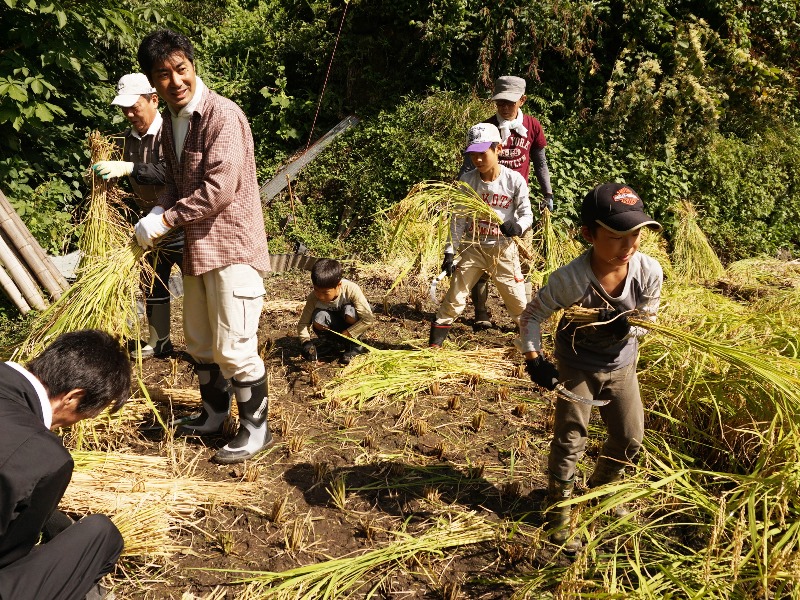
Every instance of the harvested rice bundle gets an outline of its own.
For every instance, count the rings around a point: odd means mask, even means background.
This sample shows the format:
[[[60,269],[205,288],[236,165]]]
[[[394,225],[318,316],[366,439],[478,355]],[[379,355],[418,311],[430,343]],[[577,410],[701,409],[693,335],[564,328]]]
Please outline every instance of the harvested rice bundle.
[[[365,401],[377,397],[393,397],[398,399],[418,394],[436,384],[459,384],[483,381],[493,384],[517,387],[529,387],[529,381],[516,378],[517,361],[514,356],[519,354],[512,348],[485,348],[474,350],[425,349],[421,350],[381,350],[370,347],[370,352],[355,359],[324,387],[326,397],[346,404],[362,406]]]
[[[677,216],[676,226],[673,236],[673,264],[677,275],[684,280],[700,282],[715,281],[724,275],[725,270],[721,262],[705,236],[697,221],[698,216],[696,211],[689,201],[683,201],[675,209]]]
[[[386,257],[388,261],[394,257],[403,256],[405,268],[392,285],[389,291],[398,285],[416,265],[420,266],[420,277],[429,277],[434,269],[438,270],[443,248],[449,235],[450,218],[459,217],[502,224],[495,211],[466,183],[458,181],[453,183],[437,182],[424,182],[416,184],[402,201],[396,205],[389,214],[391,229]],[[534,255],[519,238],[514,237],[521,256],[530,258]]]
[[[689,333],[681,329],[646,320],[633,315],[629,317],[630,325],[643,328],[702,352],[712,359],[726,363],[749,374],[756,385],[764,389],[779,391],[787,398],[792,400],[795,405],[794,410],[800,412],[800,362],[797,358],[767,353],[763,347],[739,345],[721,342]],[[594,324],[599,322],[597,309],[589,309],[581,307],[571,307],[565,311],[565,318],[578,323]]]
[[[84,259],[78,271],[75,283],[56,301],[34,318],[28,337],[14,352],[14,358],[23,362],[38,354],[61,333],[87,328],[98,328],[126,339],[139,337],[139,322],[135,300],[141,284],[148,285],[154,276],[151,265],[144,259],[146,252],[134,241],[132,228],[120,211],[125,209],[113,200],[109,190],[119,189],[93,174],[92,193],[87,211],[82,222],[83,230],[81,243]],[[110,157],[115,144],[95,131],[89,139],[93,162]]]
[[[531,270],[530,277],[531,281],[540,286],[545,284],[548,276],[558,268],[567,264],[582,253],[585,248],[569,231],[554,224],[550,211],[546,209],[541,214],[539,224],[533,235],[533,246],[531,250],[534,269]]]

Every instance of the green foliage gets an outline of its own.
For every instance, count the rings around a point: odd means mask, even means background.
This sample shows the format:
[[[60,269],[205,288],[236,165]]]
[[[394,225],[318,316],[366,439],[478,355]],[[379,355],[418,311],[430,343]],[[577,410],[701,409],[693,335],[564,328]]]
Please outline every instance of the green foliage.
[[[333,238],[346,239],[354,246],[375,243],[378,232],[372,229],[376,214],[390,207],[403,198],[414,184],[426,180],[452,180],[457,174],[462,162],[462,151],[467,128],[491,114],[488,105],[476,99],[463,99],[457,94],[443,92],[422,98],[410,98],[394,111],[384,110],[374,119],[362,123],[336,141],[306,169],[296,189],[307,208],[306,214]]]
[[[142,32],[157,23],[174,22],[159,2],[103,0],[88,3],[65,1],[5,0],[0,5],[0,22],[4,33],[0,58],[0,184],[42,245],[51,250],[60,249],[67,233],[66,220],[84,194],[83,171],[88,165],[84,145],[87,133],[94,128],[106,128],[110,124],[108,103],[112,96],[112,86],[120,75],[132,70],[134,49]]]
[[[800,233],[800,128],[793,126],[766,132],[746,141],[730,136],[715,136],[706,150],[698,155],[695,163],[697,170],[696,198],[691,199],[702,208],[706,221],[701,223],[713,246],[729,261],[762,254],[775,256],[780,249],[796,252]]]

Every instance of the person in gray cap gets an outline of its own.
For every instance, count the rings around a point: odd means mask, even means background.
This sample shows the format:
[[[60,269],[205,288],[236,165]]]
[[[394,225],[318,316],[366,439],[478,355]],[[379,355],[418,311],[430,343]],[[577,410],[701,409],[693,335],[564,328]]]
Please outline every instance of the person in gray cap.
[[[159,97],[145,75],[140,72],[123,75],[117,85],[117,93],[111,104],[119,107],[131,126],[119,137],[115,138],[119,143],[122,160],[99,161],[92,166],[95,172],[105,179],[127,177],[134,193],[134,199],[138,209],[135,216],[136,221],[152,209],[164,188],[166,168],[161,145],[161,130],[163,119],[158,109]],[[156,276],[151,283],[143,284],[146,314],[148,321],[148,340],[133,340],[129,349],[134,358],[140,353],[143,358],[168,356],[173,350],[170,334],[170,294],[168,283],[173,266],[182,262],[184,238],[180,230],[151,253],[151,260]]]
[[[542,194],[538,203],[540,211],[553,210],[553,194],[545,152],[546,140],[542,126],[536,118],[522,112],[521,108],[525,102],[526,81],[520,77],[507,75],[496,78],[493,99],[497,113],[485,121],[498,127],[504,144],[499,159],[501,164],[519,173],[528,183],[531,163]],[[472,287],[471,296],[475,309],[474,330],[489,329],[492,325],[487,305],[489,276],[485,275]],[[523,239],[530,247],[532,240],[532,228],[523,233]],[[523,274],[527,276],[531,265],[526,261],[522,261]],[[526,295],[530,301],[532,293],[531,283],[526,280]]]

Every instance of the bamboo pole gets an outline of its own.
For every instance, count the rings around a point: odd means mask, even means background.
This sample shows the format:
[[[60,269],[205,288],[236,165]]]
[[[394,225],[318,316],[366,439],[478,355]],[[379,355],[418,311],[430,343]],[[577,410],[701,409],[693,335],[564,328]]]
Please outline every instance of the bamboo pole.
[[[0,233],[0,261],[6,268],[10,277],[15,283],[26,300],[34,309],[43,310],[47,309],[47,304],[41,295],[35,282],[11,249],[6,241],[4,236]]]
[[[0,228],[7,236],[27,265],[28,269],[32,272],[41,285],[47,290],[54,299],[58,299],[63,291],[61,287],[51,274],[41,257],[34,249],[34,244],[38,246],[34,238],[29,239],[12,219],[6,207],[0,201]]]
[[[18,248],[30,267],[34,269],[39,279],[55,300],[70,287],[68,282],[35,239],[0,189],[0,222],[4,222],[6,217],[13,225],[30,247],[30,252],[38,258],[39,263],[32,263],[26,254],[28,250],[23,253],[22,246]],[[47,276],[33,265],[39,264],[45,267]],[[8,232],[4,225],[2,230]]]
[[[4,268],[0,265],[0,286],[9,298],[15,305],[19,309],[22,314],[28,313],[31,309],[29,304],[25,300],[17,287]]]

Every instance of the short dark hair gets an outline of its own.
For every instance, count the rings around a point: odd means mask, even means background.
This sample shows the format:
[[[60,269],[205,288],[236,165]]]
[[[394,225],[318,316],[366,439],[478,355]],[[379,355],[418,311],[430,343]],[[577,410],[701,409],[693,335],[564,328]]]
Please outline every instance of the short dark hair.
[[[311,270],[311,277],[313,285],[318,288],[325,289],[335,288],[340,282],[342,278],[342,267],[338,260],[322,258],[317,260],[314,264]]]
[[[50,396],[57,396],[73,389],[84,389],[85,393],[75,411],[88,416],[94,416],[110,405],[110,412],[117,412],[129,398],[131,385],[131,366],[128,354],[117,339],[104,331],[87,329],[62,334],[40,354],[26,365],[27,370],[40,380]]]
[[[168,29],[161,29],[149,34],[141,41],[137,53],[137,58],[141,72],[151,79],[154,65],[165,61],[175,53],[180,52],[194,65],[194,52],[192,44],[186,36]]]

